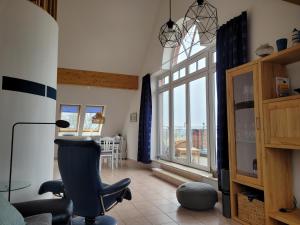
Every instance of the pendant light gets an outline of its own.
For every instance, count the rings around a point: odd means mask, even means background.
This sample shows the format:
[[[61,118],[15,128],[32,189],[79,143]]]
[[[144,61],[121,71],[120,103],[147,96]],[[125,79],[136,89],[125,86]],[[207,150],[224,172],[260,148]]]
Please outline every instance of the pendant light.
[[[214,39],[215,41],[216,34],[218,27],[218,22],[217,9],[206,0],[196,0],[188,9],[185,15],[183,23],[184,31],[188,34],[192,36],[194,32],[193,32],[195,28],[196,27],[199,33],[200,41],[201,45],[206,45],[210,44]],[[192,37],[191,40],[193,39]]]
[[[169,5],[170,9],[170,14],[169,21],[163,25],[162,26],[160,29],[159,36],[159,40],[163,48],[174,48],[181,44],[180,43],[182,38],[182,33],[179,27],[171,18],[171,11],[172,9],[171,0],[170,1]]]

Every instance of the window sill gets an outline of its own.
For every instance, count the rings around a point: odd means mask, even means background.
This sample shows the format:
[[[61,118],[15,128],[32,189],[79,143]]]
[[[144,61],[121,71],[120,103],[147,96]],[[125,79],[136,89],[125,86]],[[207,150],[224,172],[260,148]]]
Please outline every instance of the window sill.
[[[213,174],[202,170],[189,167],[175,163],[162,160],[153,160],[152,163],[153,167],[156,167],[167,168],[167,170],[171,172],[172,171],[175,173],[192,180],[198,181],[202,181],[210,184],[216,188],[218,187],[218,179],[213,177]]]

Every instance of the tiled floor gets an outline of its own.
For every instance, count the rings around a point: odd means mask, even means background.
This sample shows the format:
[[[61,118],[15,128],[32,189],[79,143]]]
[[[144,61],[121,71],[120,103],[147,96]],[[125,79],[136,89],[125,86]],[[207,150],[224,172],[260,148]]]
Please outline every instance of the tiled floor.
[[[147,169],[144,169],[134,163],[127,161],[122,167],[113,171],[108,168],[102,168],[102,180],[107,183],[112,183],[126,177],[131,178],[132,182],[130,186],[133,196],[133,200],[124,202],[118,205],[109,212],[108,214],[112,216],[118,220],[118,225],[222,225],[237,224],[228,219],[224,218],[221,214],[221,206],[218,202],[214,210],[202,212],[192,211],[180,207],[176,199],[176,187],[156,178],[151,175],[151,171]],[[55,178],[60,178],[57,167],[57,163],[55,161],[55,170],[54,172]]]

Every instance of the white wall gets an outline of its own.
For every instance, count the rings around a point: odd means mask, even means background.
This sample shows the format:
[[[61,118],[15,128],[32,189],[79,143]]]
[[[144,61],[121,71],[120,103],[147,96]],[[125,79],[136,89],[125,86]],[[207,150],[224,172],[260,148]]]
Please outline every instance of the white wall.
[[[0,5],[0,86],[2,88],[2,76],[9,76],[37,82],[56,88],[56,78],[58,47],[58,30],[57,23],[48,14],[38,7],[26,0],[1,0]],[[38,193],[39,186],[42,182],[53,179],[53,155],[55,130],[54,126],[22,126],[16,128],[14,145],[15,152],[13,160],[13,170],[12,179],[30,181],[31,187],[23,190],[12,192],[12,201],[21,201],[39,198]],[[56,101],[49,98],[23,93],[10,91],[0,90],[0,101],[1,105],[0,116],[1,131],[0,138],[0,181],[7,182],[9,174],[10,145],[12,124],[18,121],[33,122],[55,122],[55,117]]]
[[[96,71],[138,75],[141,71],[147,48],[152,36],[153,28],[159,4],[161,0],[97,0],[64,0],[58,2],[58,23],[60,28],[59,45],[59,67]]]
[[[93,87],[70,85],[58,85],[57,108],[57,120],[59,117],[59,104],[69,104],[92,105],[105,105],[105,116],[106,120],[102,130],[102,136],[113,136],[119,133],[122,133],[125,121],[129,121],[129,117],[127,113],[133,97],[137,91],[131,90]]]

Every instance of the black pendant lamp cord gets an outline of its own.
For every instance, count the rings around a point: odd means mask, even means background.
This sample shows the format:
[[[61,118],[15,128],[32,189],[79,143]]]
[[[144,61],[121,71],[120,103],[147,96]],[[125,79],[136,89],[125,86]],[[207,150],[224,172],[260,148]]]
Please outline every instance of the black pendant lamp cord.
[[[171,0],[169,0],[169,5],[170,7],[169,12],[170,18],[169,18],[171,21],[171,16],[172,16],[171,12],[172,8],[172,4]]]

